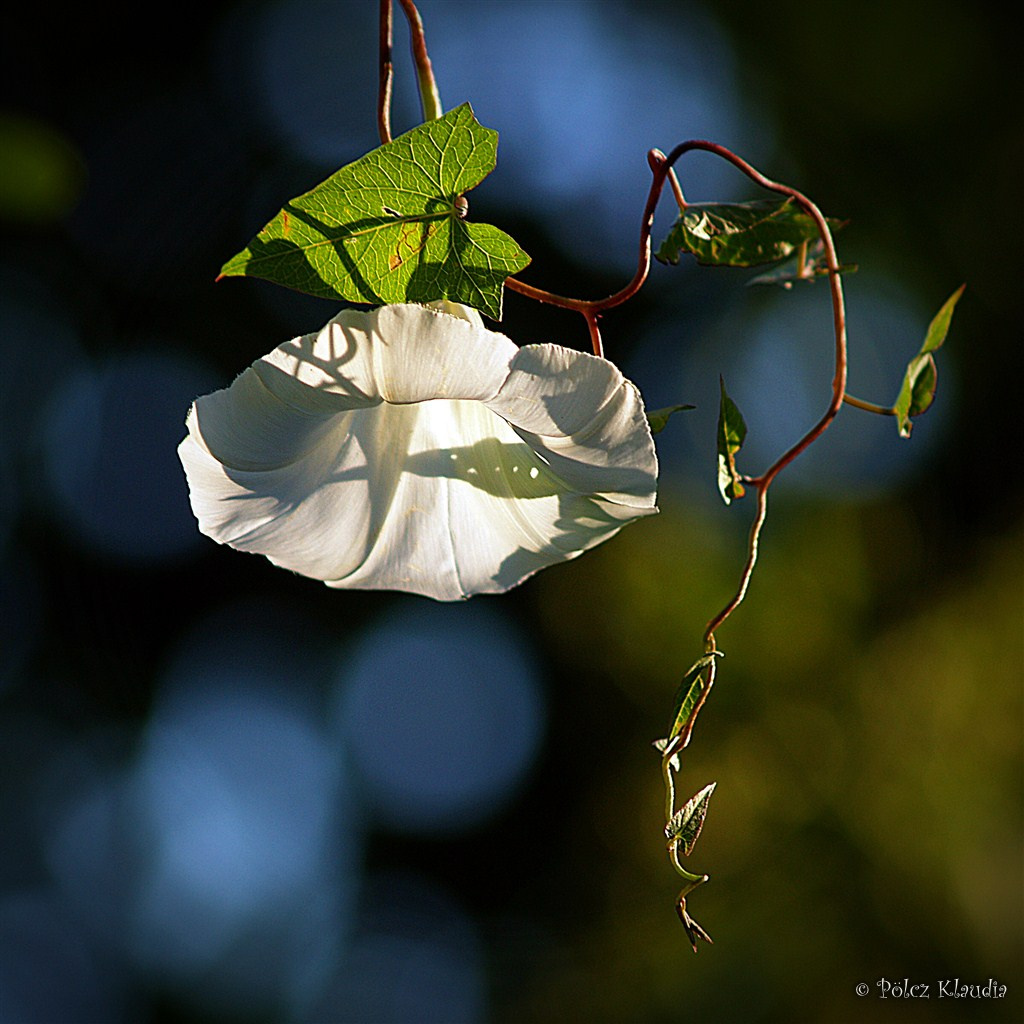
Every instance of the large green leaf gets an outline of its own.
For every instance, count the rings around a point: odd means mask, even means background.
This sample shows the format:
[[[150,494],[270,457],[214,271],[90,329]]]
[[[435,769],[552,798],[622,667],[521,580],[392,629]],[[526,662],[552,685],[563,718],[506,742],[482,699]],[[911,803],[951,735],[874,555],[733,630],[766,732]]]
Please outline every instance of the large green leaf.
[[[745,490],[736,467],[735,458],[744,443],[747,431],[747,427],[740,411],[727,393],[724,384],[724,380],[720,378],[720,408],[717,428],[718,484],[722,498],[727,505],[734,499],[743,497]]]
[[[220,276],[256,276],[315,296],[378,304],[448,299],[468,305],[500,320],[504,280],[530,263],[530,259],[512,238],[493,226],[466,221],[462,196],[490,173],[496,163],[497,133],[480,125],[467,103],[437,119],[424,123],[344,167],[309,192],[289,202],[242,251],[224,265]]]
[[[656,258],[663,263],[678,264],[680,252],[691,252],[702,265],[747,267],[775,262],[787,258],[802,244],[818,237],[818,230],[814,220],[792,199],[762,200],[739,204],[693,204],[686,207],[657,251]]]
[[[937,368],[932,353],[942,346],[947,335],[955,307],[966,287],[962,284],[944,304],[931,322],[919,352],[908,364],[897,399],[893,408],[901,438],[909,437],[912,429],[912,418],[926,411],[933,402],[937,385]]]

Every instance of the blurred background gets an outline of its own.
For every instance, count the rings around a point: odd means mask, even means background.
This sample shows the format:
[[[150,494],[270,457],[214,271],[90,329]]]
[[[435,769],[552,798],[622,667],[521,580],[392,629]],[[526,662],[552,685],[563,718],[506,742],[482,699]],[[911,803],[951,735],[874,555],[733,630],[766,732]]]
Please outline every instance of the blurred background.
[[[726,657],[679,777],[685,795],[718,781],[693,868],[712,875],[689,907],[716,942],[693,955],[672,909],[678,882],[665,857],[659,760],[649,743],[668,729],[678,677],[700,652],[701,631],[736,588],[752,507],[718,501],[713,434],[720,372],[750,426],[740,468],[756,473],[814,422],[828,401],[832,348],[826,286],[769,292],[741,271],[656,266],[640,297],[603,318],[606,348],[653,406],[694,402],[659,435],[662,511],[575,562],[544,571],[510,595],[451,606],[409,596],[334,591],[199,536],[175,451],[189,404],[286,339],[319,328],[337,308],[255,280],[213,278],[283,203],[375,146],[376,2],[210,0],[199,7],[20,6],[5,17],[0,66],[0,1020],[5,1024],[425,1024],[560,1022],[1012,1021],[1022,1019],[1022,439],[1015,387],[1021,372],[1018,181],[1024,135],[1011,35],[988,4],[933,0],[797,3],[421,0],[429,45],[445,106],[467,101],[500,138],[498,169],[470,197],[470,217],[507,229],[534,258],[523,280],[583,298],[610,294],[632,275],[650,149],[701,136],[725,144],[841,219],[851,335],[851,392],[889,404],[934,312],[962,281],[968,286],[941,354],[938,403],[902,441],[890,420],[847,409],[821,442],[777,481],[749,599],[717,636]],[[517,341],[588,346],[582,319],[508,294],[502,329]],[[696,153],[677,168],[691,201],[759,198],[726,164]],[[396,14],[395,133],[418,122],[406,29]],[[1007,985],[1005,998],[937,999],[940,980]],[[932,999],[880,999],[880,980],[931,984]],[[669,200],[658,209],[657,239],[673,220]]]

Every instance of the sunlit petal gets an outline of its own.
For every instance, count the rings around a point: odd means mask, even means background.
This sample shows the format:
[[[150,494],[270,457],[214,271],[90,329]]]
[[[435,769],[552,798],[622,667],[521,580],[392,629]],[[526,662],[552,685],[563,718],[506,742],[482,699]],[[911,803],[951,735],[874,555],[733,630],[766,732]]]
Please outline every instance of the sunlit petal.
[[[518,349],[507,337],[484,329],[476,312],[444,302],[437,310],[408,304],[341,313],[320,332],[290,341],[251,366],[227,389],[198,399],[188,416],[188,435],[179,448],[200,530],[217,541],[266,556],[276,564],[338,587],[406,590],[445,600],[506,590],[544,566],[577,556],[637,517],[655,512],[657,462],[639,394],[610,362],[549,344]]]

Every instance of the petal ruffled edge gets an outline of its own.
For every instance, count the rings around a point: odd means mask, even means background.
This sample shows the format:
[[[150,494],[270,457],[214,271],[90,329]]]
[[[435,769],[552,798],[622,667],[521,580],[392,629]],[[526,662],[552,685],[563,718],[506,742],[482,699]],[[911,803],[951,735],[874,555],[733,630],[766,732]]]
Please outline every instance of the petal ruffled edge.
[[[484,329],[476,311],[434,310],[421,306],[396,306],[364,313],[344,310],[321,331],[282,345],[237,378],[230,388],[198,399],[188,417],[189,434],[179,447],[200,529],[216,541],[266,555],[272,562],[343,588],[408,590],[446,601],[510,589],[547,565],[569,560],[613,535],[632,519],[656,512],[657,458],[639,392],[608,360],[547,344],[518,349],[506,336]],[[339,574],[326,567],[340,564],[332,557],[318,558],[314,545],[330,538],[311,536],[309,515],[302,515],[301,537],[289,539],[287,520],[307,501],[320,510],[313,520],[340,525],[321,484],[312,481],[308,463],[332,461],[314,450],[329,439],[339,413],[372,413],[384,400],[381,390],[409,405],[438,398],[475,401],[505,422],[565,488],[555,515],[536,509],[505,509],[505,530],[519,520],[525,538],[514,551],[507,544],[495,554],[493,570],[480,568],[487,553],[476,534],[483,520],[460,516],[475,568],[463,582],[453,546],[451,571],[394,572],[393,558],[385,578],[372,578],[373,544],[355,566]],[[388,381],[413,365],[412,383],[392,390]],[[292,465],[307,476],[300,494],[286,478]],[[415,358],[425,332],[433,359]],[[337,549],[352,552],[359,544],[350,537]],[[282,455],[282,439],[292,435]]]
[[[534,345],[521,348],[510,365],[509,376],[496,397],[485,404],[508,421],[519,436],[544,458],[555,474],[576,491],[639,510],[656,508],[658,464],[653,438],[639,391],[612,362],[597,356],[552,345]]]

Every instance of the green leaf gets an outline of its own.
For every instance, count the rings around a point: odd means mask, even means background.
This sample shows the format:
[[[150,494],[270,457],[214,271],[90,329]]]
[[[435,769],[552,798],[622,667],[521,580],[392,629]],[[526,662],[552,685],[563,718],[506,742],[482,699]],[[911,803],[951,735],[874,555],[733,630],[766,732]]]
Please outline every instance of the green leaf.
[[[818,237],[816,222],[791,198],[777,200],[762,200],[739,204],[695,204],[686,206],[655,255],[660,262],[678,264],[680,251],[692,253],[701,265],[744,267],[776,262],[792,255],[802,244]]]
[[[460,197],[479,183],[496,165],[497,133],[479,125],[467,103],[439,118],[418,126],[345,167],[307,193],[289,202],[242,251],[224,265],[220,276],[255,276],[320,297],[375,304],[448,300],[463,303],[500,320],[504,280],[530,263],[530,259],[512,238],[493,226],[467,222]]]
[[[796,254],[778,263],[770,269],[756,276],[746,283],[751,286],[760,285],[778,285],[788,290],[797,282],[812,282],[828,274],[828,268],[824,253],[824,244],[819,239],[807,246],[806,250],[802,252],[798,250]],[[837,267],[840,274],[857,272],[858,267],[854,264],[844,264]]]
[[[679,411],[696,409],[695,405],[685,404],[678,404],[672,406],[661,408],[657,410],[647,412],[646,415],[652,434],[656,434],[664,429],[672,415]]]
[[[693,849],[701,831],[706,815],[710,797],[716,786],[715,782],[705,787],[676,812],[665,827],[665,835],[668,840],[677,840],[682,847],[685,855],[689,856]]]
[[[745,422],[738,408],[725,391],[724,380],[720,377],[720,408],[717,432],[718,470],[718,486],[724,502],[728,505],[734,499],[743,497],[745,490],[735,465],[735,457],[741,449],[747,430]]]
[[[673,713],[673,724],[661,749],[663,753],[669,742],[686,728],[709,682],[704,672],[712,672],[711,667],[715,657],[721,657],[723,653],[716,651],[701,658],[685,673],[677,690]]]
[[[944,342],[948,332],[955,307],[966,287],[962,284],[944,304],[930,323],[923,343],[917,355],[908,363],[899,394],[893,408],[897,421],[900,437],[908,438],[912,430],[912,418],[925,412],[933,402],[937,385],[937,367],[932,353],[938,350]]]

